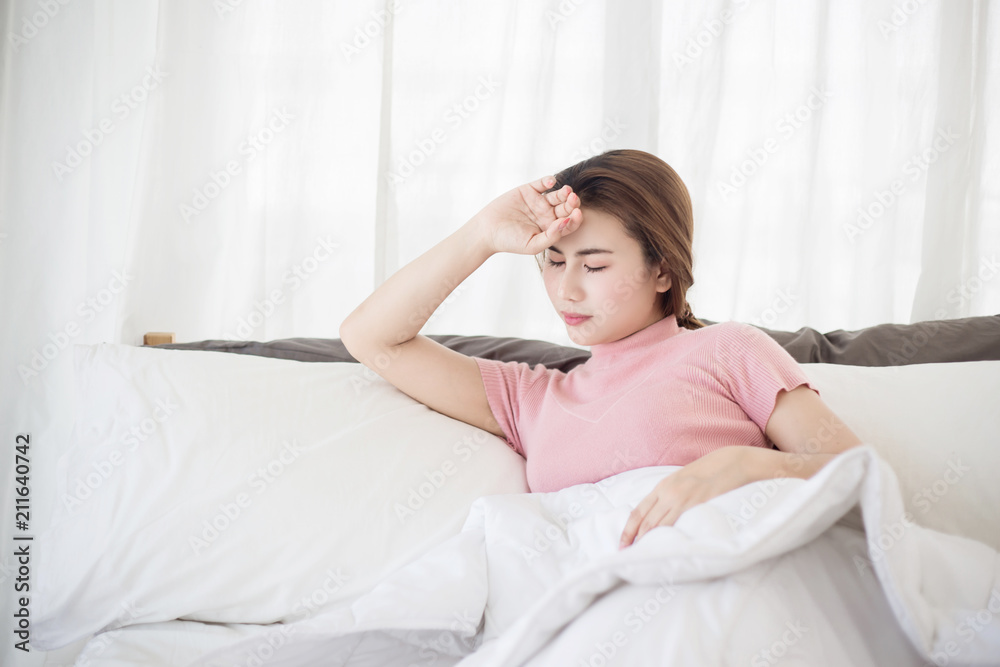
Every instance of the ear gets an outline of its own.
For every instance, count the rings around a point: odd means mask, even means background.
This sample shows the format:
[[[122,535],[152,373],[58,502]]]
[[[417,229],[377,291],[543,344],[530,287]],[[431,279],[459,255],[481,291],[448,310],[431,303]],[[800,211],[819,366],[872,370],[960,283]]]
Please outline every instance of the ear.
[[[666,261],[662,261],[661,260],[656,278],[656,292],[667,292],[672,286],[672,278],[667,266]]]

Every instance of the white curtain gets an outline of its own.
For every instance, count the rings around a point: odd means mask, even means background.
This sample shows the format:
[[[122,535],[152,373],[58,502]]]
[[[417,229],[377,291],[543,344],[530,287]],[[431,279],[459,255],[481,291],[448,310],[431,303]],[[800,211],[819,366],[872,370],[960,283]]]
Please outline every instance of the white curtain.
[[[690,187],[696,214],[694,311],[707,319],[749,321],[777,328],[844,328],[994,313],[1000,310],[998,194],[1000,54],[997,8],[986,2],[596,2],[444,3],[225,0],[119,1],[17,0],[4,5],[2,270],[7,311],[20,314],[12,352],[35,349],[53,332],[78,323],[76,342],[101,339],[135,344],[146,330],[175,330],[180,340],[336,335],[340,320],[386,277],[453,231],[492,198],[519,183],[609,148],[634,147],[657,153],[676,168]],[[529,257],[497,256],[459,287],[423,332],[510,335],[568,341]]]
[[[696,216],[694,286],[688,296],[696,315],[712,320],[739,320],[790,331],[805,325],[822,330],[1000,313],[1000,10],[987,0],[671,1],[527,0],[521,2],[254,0],[3,0],[0,12],[3,63],[0,72],[0,349],[3,355],[2,439],[32,433],[42,475],[54,475],[54,463],[44,461],[45,442],[68,436],[73,343],[139,343],[145,331],[175,331],[179,341],[221,338],[266,340],[295,336],[336,337],[341,320],[389,275],[445,237],[501,192],[607,149],[627,147],[652,151],[674,166],[690,187]],[[439,308],[422,332],[518,336],[571,344],[547,297],[531,256],[495,255]]]

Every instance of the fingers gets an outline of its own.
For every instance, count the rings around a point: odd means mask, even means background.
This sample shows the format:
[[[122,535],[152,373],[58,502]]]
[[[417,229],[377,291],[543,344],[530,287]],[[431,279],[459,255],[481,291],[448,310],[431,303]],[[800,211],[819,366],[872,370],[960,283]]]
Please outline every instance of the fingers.
[[[557,218],[550,223],[545,232],[550,242],[554,242],[564,236],[576,230],[579,226],[581,215],[574,211],[569,217],[561,218]]]
[[[658,503],[633,522],[633,516],[637,516],[635,512],[631,515],[620,540],[619,549],[624,548],[632,544],[643,536],[652,529],[662,525],[673,525],[665,522],[670,513],[670,509],[663,503]]]
[[[529,184],[536,192],[543,193],[555,184],[555,178],[550,175],[542,177],[535,181]]]
[[[545,192],[555,184],[555,178],[551,176],[546,176],[530,184],[534,190],[544,196],[549,205],[554,207],[574,198],[576,202],[575,206],[579,206],[579,196],[572,192],[572,187],[567,184],[556,190],[549,192]],[[564,217],[568,213],[559,213]]]
[[[578,217],[582,217],[582,211],[580,208],[580,198],[574,193],[570,193],[566,201],[557,206],[555,210],[555,215],[560,218],[564,218],[572,216],[575,211],[581,211]]]
[[[675,509],[668,506],[664,503],[660,502],[648,513],[641,523],[639,529],[636,534],[635,540],[638,540],[651,530],[659,526],[667,526],[672,525],[672,521],[668,523],[668,519]]]
[[[569,225],[577,225],[582,219],[582,212],[574,215],[574,212],[580,210],[581,202],[579,195],[573,192],[571,186],[565,185],[557,190],[549,192],[545,191],[556,183],[556,178],[550,175],[541,178],[529,184],[534,191],[543,196],[536,200],[530,197],[527,198],[529,205],[537,219],[547,219],[551,216],[555,216],[557,222],[562,222],[566,218],[571,218]],[[573,226],[569,231],[573,231],[577,227]],[[552,237],[551,233],[547,231],[547,236]]]
[[[580,205],[580,199],[578,195],[574,193],[570,185],[565,185],[561,188],[544,195],[548,204],[554,207],[564,207],[565,211],[557,214],[564,216],[568,214],[568,211]]]
[[[623,548],[631,544],[634,540],[644,519],[649,512],[655,505],[657,501],[657,497],[654,492],[644,498],[632,511],[628,518],[621,537],[619,548]]]

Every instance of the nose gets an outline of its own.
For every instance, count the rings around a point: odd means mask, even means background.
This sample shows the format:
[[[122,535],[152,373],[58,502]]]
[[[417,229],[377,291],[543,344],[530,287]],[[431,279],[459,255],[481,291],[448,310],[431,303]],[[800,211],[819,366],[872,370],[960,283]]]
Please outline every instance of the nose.
[[[583,292],[579,278],[574,271],[567,270],[565,266],[558,281],[557,294],[560,299],[567,301],[580,301],[583,296]]]

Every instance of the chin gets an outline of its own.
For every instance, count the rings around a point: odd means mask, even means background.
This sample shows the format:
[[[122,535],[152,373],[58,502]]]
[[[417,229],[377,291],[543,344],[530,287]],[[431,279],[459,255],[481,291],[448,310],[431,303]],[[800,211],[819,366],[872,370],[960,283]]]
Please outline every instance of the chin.
[[[593,330],[583,331],[576,327],[567,326],[568,335],[573,342],[579,345],[590,346],[597,336]]]

